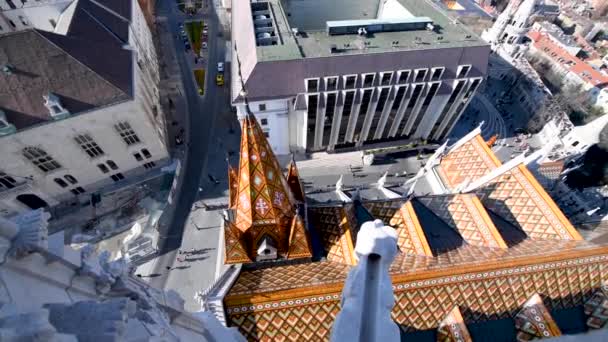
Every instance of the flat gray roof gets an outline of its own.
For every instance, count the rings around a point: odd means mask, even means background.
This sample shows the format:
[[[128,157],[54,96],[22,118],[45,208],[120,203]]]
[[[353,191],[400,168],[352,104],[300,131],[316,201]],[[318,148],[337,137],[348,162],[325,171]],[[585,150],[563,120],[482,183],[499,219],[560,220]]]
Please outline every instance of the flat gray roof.
[[[328,21],[369,20],[377,19],[381,0],[268,0],[274,19],[274,27],[279,38],[279,45],[256,46],[257,62],[358,54],[369,54],[399,51],[488,45],[462,24],[451,18],[438,5],[426,0],[388,0],[393,5],[401,6],[402,17],[414,20],[418,17],[429,17],[436,28],[436,31],[424,30],[377,32],[363,37],[355,34],[339,35],[327,35],[326,26]],[[395,19],[395,15],[381,16],[388,20]],[[294,36],[291,28],[297,28],[300,33]],[[336,46],[337,52],[330,51],[332,46]]]

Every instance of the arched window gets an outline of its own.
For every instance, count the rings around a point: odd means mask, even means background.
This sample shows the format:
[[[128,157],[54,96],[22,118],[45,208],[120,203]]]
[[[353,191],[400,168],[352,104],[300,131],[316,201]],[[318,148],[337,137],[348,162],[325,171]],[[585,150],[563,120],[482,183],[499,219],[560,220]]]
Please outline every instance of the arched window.
[[[61,168],[61,165],[42,149],[37,147],[27,147],[22,150],[22,154],[31,162],[41,170],[46,173]]]

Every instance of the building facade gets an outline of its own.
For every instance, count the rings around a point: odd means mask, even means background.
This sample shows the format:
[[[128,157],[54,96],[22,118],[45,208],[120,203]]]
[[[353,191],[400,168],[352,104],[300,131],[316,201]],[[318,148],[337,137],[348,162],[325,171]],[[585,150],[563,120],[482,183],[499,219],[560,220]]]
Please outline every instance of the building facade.
[[[74,2],[69,23],[62,34],[33,29],[28,29],[0,35],[0,46],[3,52],[0,56],[0,150],[3,160],[0,170],[0,214],[11,215],[27,209],[88,202],[93,194],[127,185],[137,179],[156,172],[168,162],[164,117],[160,111],[158,63],[150,31],[136,0],[117,5],[110,1],[104,2],[106,8],[89,1]],[[106,30],[112,26],[113,34]]]
[[[64,13],[69,17],[69,8],[72,3],[77,1],[71,0],[43,0],[39,1],[15,0],[2,0],[0,3],[0,34],[32,28],[35,28],[47,31],[54,31],[61,20]]]
[[[233,3],[232,98],[240,119],[245,117],[245,100],[242,93],[245,89],[253,113],[259,119],[273,149],[280,155],[292,152],[335,150],[346,148],[364,148],[380,142],[411,140],[442,140],[447,136],[481,83],[486,72],[489,47],[460,24],[454,22],[428,1],[402,0],[349,2],[343,1],[330,5],[322,1],[272,1],[245,1]]]

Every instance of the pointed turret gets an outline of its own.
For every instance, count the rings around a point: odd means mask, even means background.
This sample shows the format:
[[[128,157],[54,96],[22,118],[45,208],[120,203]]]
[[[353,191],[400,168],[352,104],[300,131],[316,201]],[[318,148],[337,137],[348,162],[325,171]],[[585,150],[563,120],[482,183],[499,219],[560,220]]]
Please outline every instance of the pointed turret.
[[[301,258],[305,258],[313,256],[310,251],[310,244],[303,221],[299,214],[293,217],[293,219],[290,231],[289,242],[288,259]]]
[[[305,201],[304,188],[303,188],[297,167],[293,154],[291,161],[288,167],[287,179],[287,183],[296,201],[303,202]]]
[[[234,208],[236,204],[236,200],[238,191],[238,175],[235,168],[230,165],[228,165],[228,172],[229,194],[229,204],[230,208]]]
[[[235,226],[231,222],[225,221],[224,224],[225,250],[225,264],[243,263],[252,262],[248,255],[246,247],[242,238],[243,233]]]
[[[254,116],[249,113],[243,121],[240,153],[240,157],[236,206],[236,226],[243,232],[254,226],[281,225],[288,226],[294,214],[293,201],[276,158],[264,135],[262,130]]]

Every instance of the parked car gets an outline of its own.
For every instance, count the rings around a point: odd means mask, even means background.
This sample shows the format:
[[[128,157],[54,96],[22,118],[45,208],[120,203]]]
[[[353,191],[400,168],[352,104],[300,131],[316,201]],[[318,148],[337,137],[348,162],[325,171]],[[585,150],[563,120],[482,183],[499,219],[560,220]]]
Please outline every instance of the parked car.
[[[204,36],[208,35],[208,30],[207,29],[203,29],[202,33]]]
[[[188,51],[192,48],[191,47],[189,43],[187,42],[185,42],[184,45],[185,50]]]
[[[208,46],[207,42],[202,42],[202,49],[207,49],[208,47]]]
[[[222,62],[218,62],[217,66],[217,70],[219,73],[223,73],[224,71],[224,63]]]
[[[216,84],[219,86],[223,86],[224,84],[224,75],[222,74],[217,74],[216,77]]]

